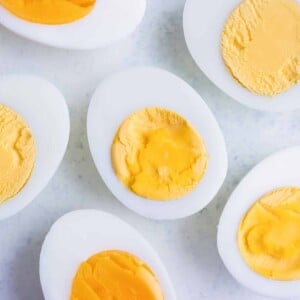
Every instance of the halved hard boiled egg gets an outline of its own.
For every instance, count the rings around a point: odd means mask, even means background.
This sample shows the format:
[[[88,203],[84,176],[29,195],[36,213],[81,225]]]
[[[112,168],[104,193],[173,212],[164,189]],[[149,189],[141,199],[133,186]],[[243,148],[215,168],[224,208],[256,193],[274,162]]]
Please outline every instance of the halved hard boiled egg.
[[[32,1],[0,0],[0,23],[7,28],[16,33],[29,39],[45,44],[56,47],[70,49],[90,49],[100,47],[104,47],[121,39],[132,33],[142,19],[146,8],[146,0],[129,0],[125,1],[119,0],[66,0],[42,1],[36,0]]]
[[[1,168],[0,175],[0,219],[5,219],[17,213],[30,203],[45,186],[54,174],[62,159],[66,149],[69,137],[69,130],[70,126],[68,109],[63,95],[50,83],[37,77],[31,76],[12,75],[0,78],[0,164]]]
[[[87,123],[88,138],[91,152],[97,168],[104,181],[113,194],[127,207],[144,216],[157,219],[172,219],[181,218],[196,213],[208,204],[216,194],[223,182],[227,171],[227,157],[224,139],[220,129],[212,113],[200,96],[185,82],[167,71],[156,68],[142,67],[127,70],[113,75],[104,80],[97,89],[93,96],[89,107]]]
[[[300,48],[298,36],[300,5],[298,0],[286,0],[258,1],[246,0],[208,1],[186,0],[183,21],[184,32],[187,45],[192,56],[197,64],[210,80],[232,98],[245,105],[259,110],[274,111],[291,111],[300,108],[299,96],[300,92],[299,78],[300,80],[299,63]]]
[[[300,297],[300,265],[299,261],[300,253],[299,247],[300,243],[300,179],[299,175],[300,161],[300,147],[296,146],[276,153],[265,159],[250,171],[233,192],[224,209],[219,222],[217,241],[219,253],[227,269],[237,281],[246,287],[260,294],[277,298]]]
[[[51,228],[44,241],[40,256],[40,278],[45,300],[58,300],[75,299],[79,300],[96,299],[111,299],[176,300],[175,292],[166,270],[160,258],[145,239],[133,228],[115,216],[96,210],[79,210],[67,214],[60,218]]]

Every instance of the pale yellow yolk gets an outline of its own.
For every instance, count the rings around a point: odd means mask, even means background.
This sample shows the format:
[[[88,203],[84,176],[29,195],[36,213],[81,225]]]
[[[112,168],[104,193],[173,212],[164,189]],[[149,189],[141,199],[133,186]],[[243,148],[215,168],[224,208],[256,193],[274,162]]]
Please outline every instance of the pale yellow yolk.
[[[70,300],[163,300],[164,298],[160,285],[155,275],[149,267],[137,257],[124,251],[111,250],[111,251],[100,252],[81,264],[73,281]]]
[[[238,233],[238,243],[240,251],[247,264],[257,273],[268,278],[276,280],[296,280],[300,279],[300,188],[290,187],[275,190],[265,195],[252,206],[241,221]]]
[[[200,136],[185,119],[176,113],[160,108],[147,108],[133,114],[124,121],[120,127],[114,139],[111,151],[113,167],[118,177],[123,184],[136,194],[145,198],[156,200],[169,200],[178,198],[185,195],[193,190],[201,180],[206,170],[207,160],[207,156],[204,144]]]
[[[225,64],[233,77],[243,86],[255,93],[268,96],[273,96],[288,89],[297,83],[300,79],[300,5],[294,0],[244,0],[232,13],[224,27],[222,35],[222,53]]]
[[[30,178],[34,166],[35,158],[35,150],[34,141],[30,130],[24,120],[15,112],[5,106],[0,104],[0,203],[16,195],[24,186]]]
[[[96,0],[0,0],[0,4],[8,10],[13,14],[25,20],[36,23],[47,24],[62,24],[71,22],[79,19],[87,15],[93,8]]]

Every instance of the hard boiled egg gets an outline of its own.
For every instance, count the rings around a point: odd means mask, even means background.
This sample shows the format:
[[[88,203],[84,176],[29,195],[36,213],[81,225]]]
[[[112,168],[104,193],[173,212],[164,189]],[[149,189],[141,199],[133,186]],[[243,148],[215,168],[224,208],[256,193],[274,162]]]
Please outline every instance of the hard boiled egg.
[[[210,80],[215,83],[218,87],[234,99],[247,106],[260,110],[281,112],[294,110],[300,108],[299,96],[300,92],[300,84],[296,85],[285,91],[271,98],[253,93],[243,87],[234,79],[226,68],[221,53],[221,42],[222,32],[226,21],[232,12],[243,0],[211,1],[187,0],[184,11],[183,24],[185,37],[188,48],[192,56],[197,64]],[[279,37],[273,44],[280,45],[285,45],[281,48],[283,53],[290,53],[284,49],[286,42],[283,37]],[[239,37],[243,43],[245,39],[243,35],[246,31],[247,26],[240,24],[238,27],[242,33]],[[271,48],[257,53],[255,62],[259,62],[261,57],[260,53],[267,55],[268,51],[274,52]],[[274,30],[270,30],[271,35],[274,32],[273,36],[276,40],[276,21],[275,23],[276,14],[273,14],[273,18]],[[290,33],[297,30],[291,25],[287,25],[285,30]],[[251,11],[251,2],[249,2],[249,9],[245,8],[243,12]],[[259,74],[253,77],[259,82]],[[259,5],[260,1],[252,1],[252,3]],[[266,46],[271,45],[266,37]],[[248,23],[255,22],[253,17]],[[280,12],[277,18],[281,18]],[[261,59],[265,62],[267,59]],[[278,57],[275,61],[279,61]],[[285,5],[283,0],[282,5]],[[289,49],[293,46],[288,46]],[[252,12],[256,10],[252,9]]]
[[[129,0],[125,1],[119,0],[97,0],[89,13],[83,16],[80,15],[80,9],[86,9],[83,3],[81,8],[80,1],[65,1],[67,6],[64,11],[59,5],[64,1],[44,1],[39,3],[39,1],[31,1],[27,3],[20,4],[20,1],[15,1],[14,6],[12,1],[3,0],[3,6],[0,1],[0,23],[7,28],[20,35],[32,40],[55,47],[71,49],[89,49],[106,46],[129,35],[137,26],[141,21],[145,12],[146,4],[146,0]],[[63,12],[65,11],[67,20],[69,20],[69,14],[71,9],[78,10],[81,18],[64,24],[45,24],[37,23],[23,19],[17,15],[25,15],[25,13],[35,13],[35,18],[39,18],[38,14],[41,14],[41,20],[50,14],[50,10],[53,11],[54,17],[56,10],[60,20],[64,20]],[[12,6],[19,14],[15,14],[6,8]],[[26,6],[37,5],[30,10],[30,6],[26,11]]]
[[[0,219],[5,219],[17,213],[29,204],[45,186],[49,181],[58,167],[62,159],[65,152],[69,137],[69,118],[68,109],[63,95],[50,83],[42,79],[32,76],[12,76],[0,77],[0,104],[6,107],[21,117],[28,126],[33,138],[35,150],[35,159],[32,171],[27,181],[19,192],[11,198],[6,200],[0,204]],[[1,141],[0,145],[7,147],[7,141]],[[15,160],[19,151],[15,151],[12,157]],[[5,169],[4,171],[4,178],[0,179],[5,187]],[[6,165],[1,159],[6,168],[12,169],[11,165]],[[12,132],[8,139],[14,139]],[[5,114],[2,119],[5,123]]]
[[[281,199],[276,192],[283,188],[290,187],[300,188],[299,170],[300,166],[300,147],[296,146],[274,154],[264,160],[250,171],[233,192],[224,209],[219,222],[217,241],[219,253],[227,269],[238,282],[257,293],[276,298],[300,297],[300,291],[299,287],[300,281],[297,276],[292,280],[287,279],[288,271],[292,274],[297,271],[297,262],[294,258],[298,256],[299,250],[295,244],[299,238],[297,221],[299,217],[296,210],[288,205],[300,205],[300,199],[292,195],[290,188]],[[265,270],[272,266],[278,266],[277,272],[270,270],[264,274],[254,270],[245,260],[238,242],[239,227],[245,227],[248,221],[253,222],[250,229],[252,233],[248,232],[246,239],[249,244],[251,257]],[[263,196],[265,200],[257,206],[253,206]],[[273,202],[269,200],[273,192]],[[259,210],[250,212],[250,208]],[[282,206],[281,210],[277,210]]]
[[[216,194],[223,183],[227,170],[227,157],[224,139],[220,129],[211,111],[199,95],[185,82],[169,72],[156,68],[140,67],[121,72],[110,76],[101,83],[92,97],[88,112],[87,125],[88,138],[91,152],[97,168],[104,181],[113,194],[127,207],[144,216],[157,219],[172,219],[181,218],[196,213],[208,204]],[[150,122],[157,109],[146,109],[150,107],[158,107],[162,109],[157,114],[163,119],[161,127],[158,131],[153,131],[154,135],[158,133],[154,140],[159,145],[156,150],[155,158],[151,155],[145,158],[139,157],[147,165],[151,160],[160,161],[160,157],[165,162],[172,156],[174,165],[186,159],[180,151],[176,155],[167,149],[168,145],[172,143],[172,135],[175,147],[180,144],[174,136],[176,131],[180,138],[188,137],[188,132],[184,130],[170,130],[170,136],[163,135],[170,125],[178,123],[178,115],[184,118],[190,125],[201,137],[206,150],[207,164],[205,172],[199,183],[193,186],[193,190],[176,199],[171,199],[164,201],[149,199],[134,192],[123,185],[116,174],[112,164],[112,152],[117,162],[123,156],[112,147],[117,132],[123,122],[127,118],[138,121],[124,126],[125,131],[132,132],[139,132],[143,127],[139,121],[140,116],[145,116]],[[161,165],[154,169],[151,174],[147,174],[143,177],[145,186],[152,186],[150,193],[155,194],[155,186],[150,185],[154,178],[161,178],[163,183],[165,177],[177,178],[181,174],[190,174],[183,168],[171,175],[167,166]],[[149,145],[149,151],[154,149],[146,140],[154,137],[144,136],[142,144]],[[192,143],[188,139],[187,146],[182,144],[182,149],[193,149]],[[172,120],[168,119],[168,114],[165,110],[171,110]],[[166,183],[165,191],[171,190],[170,184]],[[192,185],[192,178],[187,176],[186,180]],[[120,170],[126,165],[126,160]],[[129,150],[134,147],[128,145]],[[162,142],[167,139],[166,145]],[[131,115],[137,112],[137,116]]]
[[[51,228],[44,241],[41,252],[40,259],[40,278],[45,300],[65,300],[70,298],[73,280],[78,269],[81,264],[95,254],[110,251],[123,251],[133,255],[143,261],[156,277],[161,288],[165,300],[175,300],[176,296],[167,272],[161,260],[146,240],[133,228],[113,215],[99,211],[93,210],[79,210],[67,214],[59,219]],[[130,283],[126,280],[127,288],[131,289]],[[116,283],[123,286],[122,279]],[[143,272],[134,275],[135,276],[143,276]],[[101,265],[96,271],[101,273]],[[123,267],[120,264],[115,270]],[[114,280],[118,280],[115,274]],[[81,288],[84,290],[87,284]],[[140,286],[144,283],[140,282]]]

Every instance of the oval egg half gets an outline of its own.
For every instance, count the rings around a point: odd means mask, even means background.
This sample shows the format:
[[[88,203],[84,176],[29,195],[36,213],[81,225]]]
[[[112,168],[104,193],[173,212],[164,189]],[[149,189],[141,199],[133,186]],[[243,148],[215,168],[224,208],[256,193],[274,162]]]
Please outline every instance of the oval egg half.
[[[67,214],[60,218],[51,228],[44,241],[40,256],[40,278],[45,300],[65,300],[70,298],[73,279],[81,263],[95,254],[103,251],[116,250],[121,250],[134,255],[143,261],[149,266],[156,276],[161,287],[165,300],[176,300],[176,295],[167,272],[162,262],[156,253],[145,239],[133,228],[118,218],[110,214],[95,210],[79,210]]]
[[[17,213],[30,203],[45,186],[54,174],[62,159],[68,143],[70,126],[68,109],[63,95],[50,83],[42,79],[32,76],[12,76],[0,77],[0,104],[6,106],[21,116],[28,126],[32,134],[35,146],[35,161],[32,173],[28,181],[20,191],[14,197],[7,200],[0,204],[0,219],[5,219]]]
[[[227,269],[238,282],[250,289],[260,294],[277,298],[287,298],[300,296],[300,290],[299,288],[300,280],[289,280],[282,281],[270,279],[255,272],[247,265],[239,249],[238,242],[238,233],[240,224],[245,215],[254,204],[263,196],[276,189],[286,187],[300,187],[300,179],[299,175],[300,161],[300,147],[289,148],[274,154],[264,160],[251,170],[240,183],[236,188],[230,197],[222,213],[218,227],[217,241],[219,253]]]
[[[88,138],[91,152],[97,168],[103,180],[111,191],[125,206],[146,217],[157,219],[172,219],[181,218],[196,213],[208,204],[216,194],[224,181],[227,170],[227,156],[225,142],[221,131],[211,111],[199,95],[185,82],[169,72],[156,68],[143,67],[126,70],[109,77],[102,82],[92,97],[88,112],[87,124]],[[114,138],[122,122],[132,114],[148,107],[158,107],[173,111],[186,119],[202,138],[205,146],[208,157],[206,172],[199,183],[192,192],[176,200],[162,201],[156,201],[143,198],[130,191],[120,182],[113,169],[111,161],[111,149]]]
[[[15,33],[27,38],[41,43],[60,48],[73,49],[89,49],[107,46],[129,35],[137,26],[142,20],[146,7],[146,0],[129,0],[125,1],[119,0],[97,0],[91,12],[82,18],[73,22],[65,24],[52,25],[33,23],[22,19],[14,15],[0,5],[0,23],[7,28]]]
[[[227,94],[239,102],[249,107],[260,110],[281,112],[286,111],[291,111],[300,108],[299,96],[300,92],[300,84],[296,85],[288,90],[277,95],[271,98],[252,93],[238,83],[231,75],[226,68],[221,55],[221,40],[223,28],[227,20],[231,13],[243,0],[209,1],[187,0],[185,5],[183,21],[184,33],[188,48],[192,56],[199,67],[206,75],[214,83]],[[279,43],[285,43],[283,40]]]

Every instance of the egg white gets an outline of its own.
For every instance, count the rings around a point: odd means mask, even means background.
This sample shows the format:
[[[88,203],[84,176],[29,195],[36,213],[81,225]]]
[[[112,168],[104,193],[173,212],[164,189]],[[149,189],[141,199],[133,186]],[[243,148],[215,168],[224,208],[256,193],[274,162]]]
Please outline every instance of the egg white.
[[[78,268],[82,262],[86,260],[91,256],[99,252],[107,250],[121,250],[126,251],[135,255],[144,261],[153,271],[157,277],[164,294],[165,300],[176,300],[176,295],[168,274],[162,262],[159,257],[147,241],[132,227],[118,218],[110,214],[95,210],[78,210],[65,215],[55,222],[46,237],[41,250],[40,259],[40,279],[45,300],[64,300],[69,299],[73,280]]]
[[[41,43],[60,48],[73,49],[90,49],[107,46],[129,35],[138,25],[142,20],[146,7],[146,0],[97,0],[94,9],[88,15],[81,19],[70,23],[59,25],[46,25],[29,22],[14,15],[0,5],[0,23],[7,28],[15,33],[27,38]]]
[[[87,129],[90,148],[95,164],[103,180],[111,191],[125,206],[146,217],[157,219],[171,219],[182,218],[197,212],[207,205],[215,195],[221,186],[225,178],[227,170],[227,156],[225,142],[221,131],[211,111],[199,95],[185,82],[171,73],[157,68],[141,67],[127,70],[113,75],[104,80],[97,89],[93,96],[88,110]],[[111,160],[111,146],[116,132],[123,121],[134,112],[150,106],[155,106],[165,108],[176,112],[189,121],[202,137],[209,157],[207,169],[203,178],[194,190],[187,195],[177,200],[167,201],[156,201],[142,198],[129,190],[119,181],[112,167]]]
[[[230,197],[222,213],[218,227],[217,241],[219,253],[227,269],[238,282],[250,289],[260,294],[272,297],[281,298],[286,298],[300,296],[300,280],[290,281],[280,281],[268,279],[258,274],[248,267],[241,255],[238,246],[237,239],[238,227],[244,215],[255,202],[263,195],[277,188],[288,186],[296,186],[300,187],[300,178],[299,174],[300,166],[300,146],[289,148],[274,154],[264,160],[251,170],[239,184]]]
[[[36,152],[36,159],[33,171],[29,180],[22,190],[14,197],[0,204],[0,220],[7,218],[17,213],[30,203],[45,186],[54,174],[60,163],[65,152],[69,137],[69,129],[70,125],[68,109],[64,98],[60,92],[50,83],[37,77],[31,76],[11,76],[0,77],[0,103],[7,106],[22,116],[30,128],[34,137]]]
[[[258,95],[249,91],[234,80],[226,68],[221,55],[221,34],[226,21],[229,16],[235,7],[240,4],[242,0],[210,1],[187,0],[184,11],[183,24],[185,37],[188,48],[192,56],[197,64],[210,80],[216,84],[223,91],[237,101],[249,107],[260,110],[281,112],[286,111],[291,111],[300,108],[300,103],[299,99],[300,91],[300,83],[287,91],[273,97],[273,98]]]

